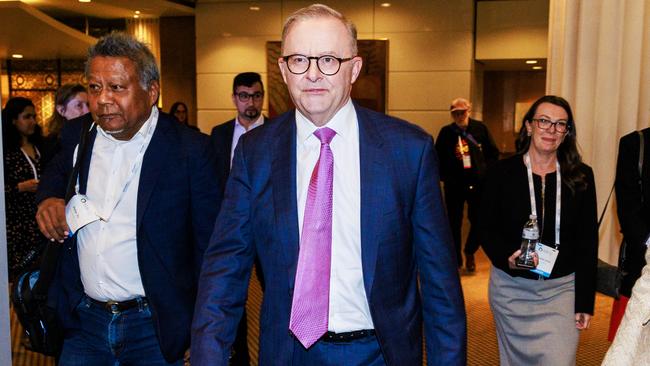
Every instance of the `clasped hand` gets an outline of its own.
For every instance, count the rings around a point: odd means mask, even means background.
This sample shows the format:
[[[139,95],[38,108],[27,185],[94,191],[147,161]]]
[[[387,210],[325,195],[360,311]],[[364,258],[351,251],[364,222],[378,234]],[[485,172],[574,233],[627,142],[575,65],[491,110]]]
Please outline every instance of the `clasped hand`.
[[[65,212],[65,200],[58,198],[48,198],[41,202],[38,207],[36,218],[39,228],[45,237],[52,241],[57,241],[61,243],[69,234],[69,228],[66,221]]]

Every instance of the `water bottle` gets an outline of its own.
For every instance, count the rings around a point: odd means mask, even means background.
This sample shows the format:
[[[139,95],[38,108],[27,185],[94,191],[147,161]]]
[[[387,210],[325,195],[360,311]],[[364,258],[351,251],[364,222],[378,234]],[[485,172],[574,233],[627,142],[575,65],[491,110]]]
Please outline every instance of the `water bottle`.
[[[536,246],[539,240],[539,230],[536,215],[531,214],[523,229],[521,247],[521,254],[516,258],[515,262],[518,267],[530,269],[535,268],[534,259],[534,254],[536,250]]]

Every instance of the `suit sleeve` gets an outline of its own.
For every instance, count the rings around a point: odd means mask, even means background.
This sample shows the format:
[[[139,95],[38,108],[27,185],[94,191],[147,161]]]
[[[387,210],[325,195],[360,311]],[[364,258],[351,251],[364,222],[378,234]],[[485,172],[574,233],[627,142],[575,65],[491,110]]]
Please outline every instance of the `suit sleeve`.
[[[420,164],[414,206],[412,214],[413,235],[420,281],[420,289],[422,294],[424,326],[426,342],[427,359],[428,365],[464,365],[466,361],[466,317],[464,305],[449,226],[443,207],[439,184],[438,165],[432,139],[429,138],[424,148]]]
[[[578,225],[574,228],[579,232],[576,236],[577,240],[578,256],[579,260],[576,261],[575,280],[575,312],[594,314],[596,279],[596,273],[598,253],[598,234],[597,219],[596,192],[594,178],[591,168],[587,168],[585,172],[587,185],[584,191],[580,192],[581,197],[579,203],[577,219]]]
[[[192,223],[193,236],[195,240],[195,265],[197,278],[201,267],[202,258],[208,244],[214,227],[214,223],[221,204],[223,190],[217,178],[214,155],[208,136],[200,135],[203,143],[197,156],[190,158],[191,168],[191,201]]]
[[[248,285],[254,257],[250,220],[251,195],[250,184],[243,152],[246,138],[243,138],[236,150],[231,177],[228,182],[222,207],[217,219],[209,245],[204,256],[192,329],[191,359],[192,365],[220,365],[227,366],[231,347],[236,335],[238,324],[245,307]]]
[[[436,141],[435,146],[439,160],[439,170],[440,178],[443,182],[447,182],[449,179],[453,169],[453,165],[456,159],[453,145],[456,141],[451,141],[453,138],[450,128],[443,127],[440,132]]]
[[[41,177],[36,195],[36,205],[40,204],[45,199],[54,197],[59,198],[65,198],[66,188],[69,174],[71,174],[72,166],[72,155],[79,141],[82,124],[78,119],[65,124],[61,134],[61,143],[62,147],[48,163]]]
[[[645,263],[644,256],[646,249],[645,242],[650,232],[649,220],[643,216],[644,209],[642,199],[642,192],[639,183],[640,178],[638,170],[639,152],[639,139],[636,133],[622,137],[620,142],[617,163],[615,185],[617,204],[617,212],[624,238],[628,245],[625,268],[634,279],[638,278]]]
[[[477,223],[478,230],[481,243],[483,249],[493,265],[498,268],[507,272],[509,267],[508,263],[508,259],[516,249],[510,251],[506,243],[508,242],[502,233],[502,229],[504,225],[500,207],[504,199],[504,195],[501,190],[504,186],[508,189],[504,182],[501,181],[501,177],[507,176],[511,179],[513,178],[508,174],[504,175],[504,171],[497,166],[488,170],[484,183],[481,190],[481,201],[479,207],[479,215],[480,219]]]

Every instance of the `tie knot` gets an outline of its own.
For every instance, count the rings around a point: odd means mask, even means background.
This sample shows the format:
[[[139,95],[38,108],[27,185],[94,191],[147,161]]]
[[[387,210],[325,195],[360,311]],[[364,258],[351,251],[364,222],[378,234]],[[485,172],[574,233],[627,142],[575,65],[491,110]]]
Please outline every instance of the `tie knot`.
[[[323,144],[329,144],[333,138],[336,134],[336,132],[329,128],[326,127],[318,129],[314,132],[314,134]]]

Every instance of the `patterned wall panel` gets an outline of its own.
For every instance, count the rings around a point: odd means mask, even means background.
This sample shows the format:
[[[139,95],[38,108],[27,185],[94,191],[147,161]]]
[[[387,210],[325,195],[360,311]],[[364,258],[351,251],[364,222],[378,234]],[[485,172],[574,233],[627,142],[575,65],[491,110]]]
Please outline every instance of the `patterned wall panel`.
[[[87,84],[84,74],[84,60],[7,60],[7,71],[9,79],[9,96],[12,97],[20,96],[28,98],[34,103],[37,115],[38,123],[44,128],[44,132],[47,133],[49,120],[51,119],[54,112],[55,96],[56,90],[62,85],[68,83],[79,83],[85,85]]]

